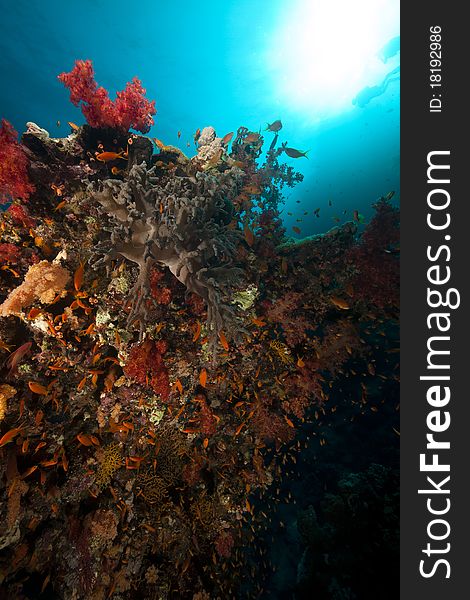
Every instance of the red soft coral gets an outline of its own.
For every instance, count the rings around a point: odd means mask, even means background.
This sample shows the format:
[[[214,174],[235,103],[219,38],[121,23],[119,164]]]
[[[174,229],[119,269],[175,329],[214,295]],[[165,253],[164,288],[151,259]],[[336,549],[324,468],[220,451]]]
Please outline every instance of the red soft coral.
[[[168,373],[162,357],[167,348],[166,342],[162,341],[156,343],[151,340],[147,340],[141,344],[137,344],[131,349],[128,361],[124,369],[125,375],[132,378],[142,385],[150,384],[154,392],[159,394],[163,402],[167,402],[170,394],[170,385]]]
[[[281,324],[283,329],[285,340],[290,347],[294,347],[305,339],[306,331],[312,325],[300,311],[305,300],[303,294],[293,291],[288,291],[274,302],[265,304],[266,317],[272,322]]]
[[[10,263],[15,264],[19,262],[21,257],[21,251],[19,247],[13,244],[9,243],[0,243],[0,264]]]
[[[374,206],[376,213],[364,232],[360,243],[351,248],[345,257],[345,262],[354,266],[356,272],[351,282],[354,300],[360,300],[369,305],[374,305],[379,308],[398,307],[399,303],[399,260],[397,248],[400,236],[399,225],[399,211],[385,199],[381,199]]]
[[[70,98],[73,104],[77,106],[81,103],[81,109],[89,125],[93,127],[111,127],[127,131],[131,128],[146,134],[154,123],[152,116],[156,114],[155,101],[151,102],[145,98],[145,91],[139,79],[135,78],[127,84],[125,89],[117,94],[116,100],[111,101],[107,91],[102,87],[98,87],[94,77],[94,72],[91,60],[77,60],[73,69],[68,73],[61,73],[58,78],[70,91]]]
[[[30,228],[36,226],[36,221],[30,217],[30,216],[24,205],[16,204],[11,204],[6,212],[11,216],[13,222],[16,226],[20,226],[26,228]]]
[[[18,141],[18,134],[10,123],[6,120],[2,119],[0,130],[0,205],[14,198],[26,200],[35,189],[34,185],[30,182],[27,170],[28,164],[28,159],[21,145]]]
[[[158,304],[163,305],[167,305],[171,302],[172,298],[172,293],[170,288],[159,283],[164,277],[164,272],[155,267],[151,270],[150,277],[150,290],[151,296]]]

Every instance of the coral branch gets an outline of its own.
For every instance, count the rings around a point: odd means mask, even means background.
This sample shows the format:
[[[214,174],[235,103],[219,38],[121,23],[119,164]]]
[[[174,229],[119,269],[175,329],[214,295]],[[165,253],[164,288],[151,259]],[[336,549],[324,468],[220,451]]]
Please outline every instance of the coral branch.
[[[151,102],[145,98],[145,91],[139,79],[135,78],[127,84],[125,89],[118,93],[115,101],[110,100],[107,90],[98,86],[94,78],[94,71],[91,60],[78,60],[70,73],[61,73],[58,78],[70,91],[70,99],[75,106],[80,105],[83,113],[91,127],[110,127],[127,131],[131,128],[146,134],[154,123],[152,116],[156,114],[155,101]]]

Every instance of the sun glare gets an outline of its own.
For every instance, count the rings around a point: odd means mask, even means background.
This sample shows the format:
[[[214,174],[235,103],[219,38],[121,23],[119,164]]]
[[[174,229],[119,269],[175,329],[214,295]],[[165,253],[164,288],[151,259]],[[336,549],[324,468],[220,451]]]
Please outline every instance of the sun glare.
[[[275,81],[275,94],[280,102],[286,103],[294,109],[310,109],[319,118],[340,113],[352,107],[352,100],[363,87],[378,84],[389,70],[389,65],[385,65],[377,55],[381,47],[399,33],[399,10],[397,0],[302,0],[287,14],[283,14],[277,32],[274,36],[268,59]]]

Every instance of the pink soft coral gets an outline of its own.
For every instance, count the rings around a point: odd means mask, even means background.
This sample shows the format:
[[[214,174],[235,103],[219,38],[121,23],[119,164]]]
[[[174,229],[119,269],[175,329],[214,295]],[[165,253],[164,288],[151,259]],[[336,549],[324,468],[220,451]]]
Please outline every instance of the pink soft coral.
[[[90,126],[95,127],[112,127],[127,131],[132,128],[147,134],[154,122],[152,116],[156,114],[155,101],[149,102],[145,97],[145,91],[139,79],[135,78],[126,84],[126,88],[118,93],[115,101],[110,100],[107,90],[98,86],[94,78],[94,73],[91,60],[77,60],[73,69],[68,73],[61,73],[58,78],[70,91],[70,98],[73,104],[77,106],[81,103],[81,109]]]
[[[28,159],[22,147],[17,138],[17,133],[11,124],[7,120],[2,119],[0,130],[0,205],[14,198],[26,200],[35,189],[29,180],[27,169],[28,163]]]

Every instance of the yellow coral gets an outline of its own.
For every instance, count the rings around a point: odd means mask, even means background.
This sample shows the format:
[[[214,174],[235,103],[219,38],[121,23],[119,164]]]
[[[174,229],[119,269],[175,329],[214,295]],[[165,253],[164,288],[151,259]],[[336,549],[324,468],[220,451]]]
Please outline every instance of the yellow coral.
[[[167,499],[167,486],[164,479],[154,474],[152,470],[150,469],[146,472],[139,473],[136,482],[136,486],[139,491],[141,496],[150,504],[163,504]]]
[[[114,443],[104,448],[104,453],[98,470],[95,476],[95,482],[99,489],[102,490],[110,484],[112,476],[123,465],[123,461],[119,446],[118,444]]]

